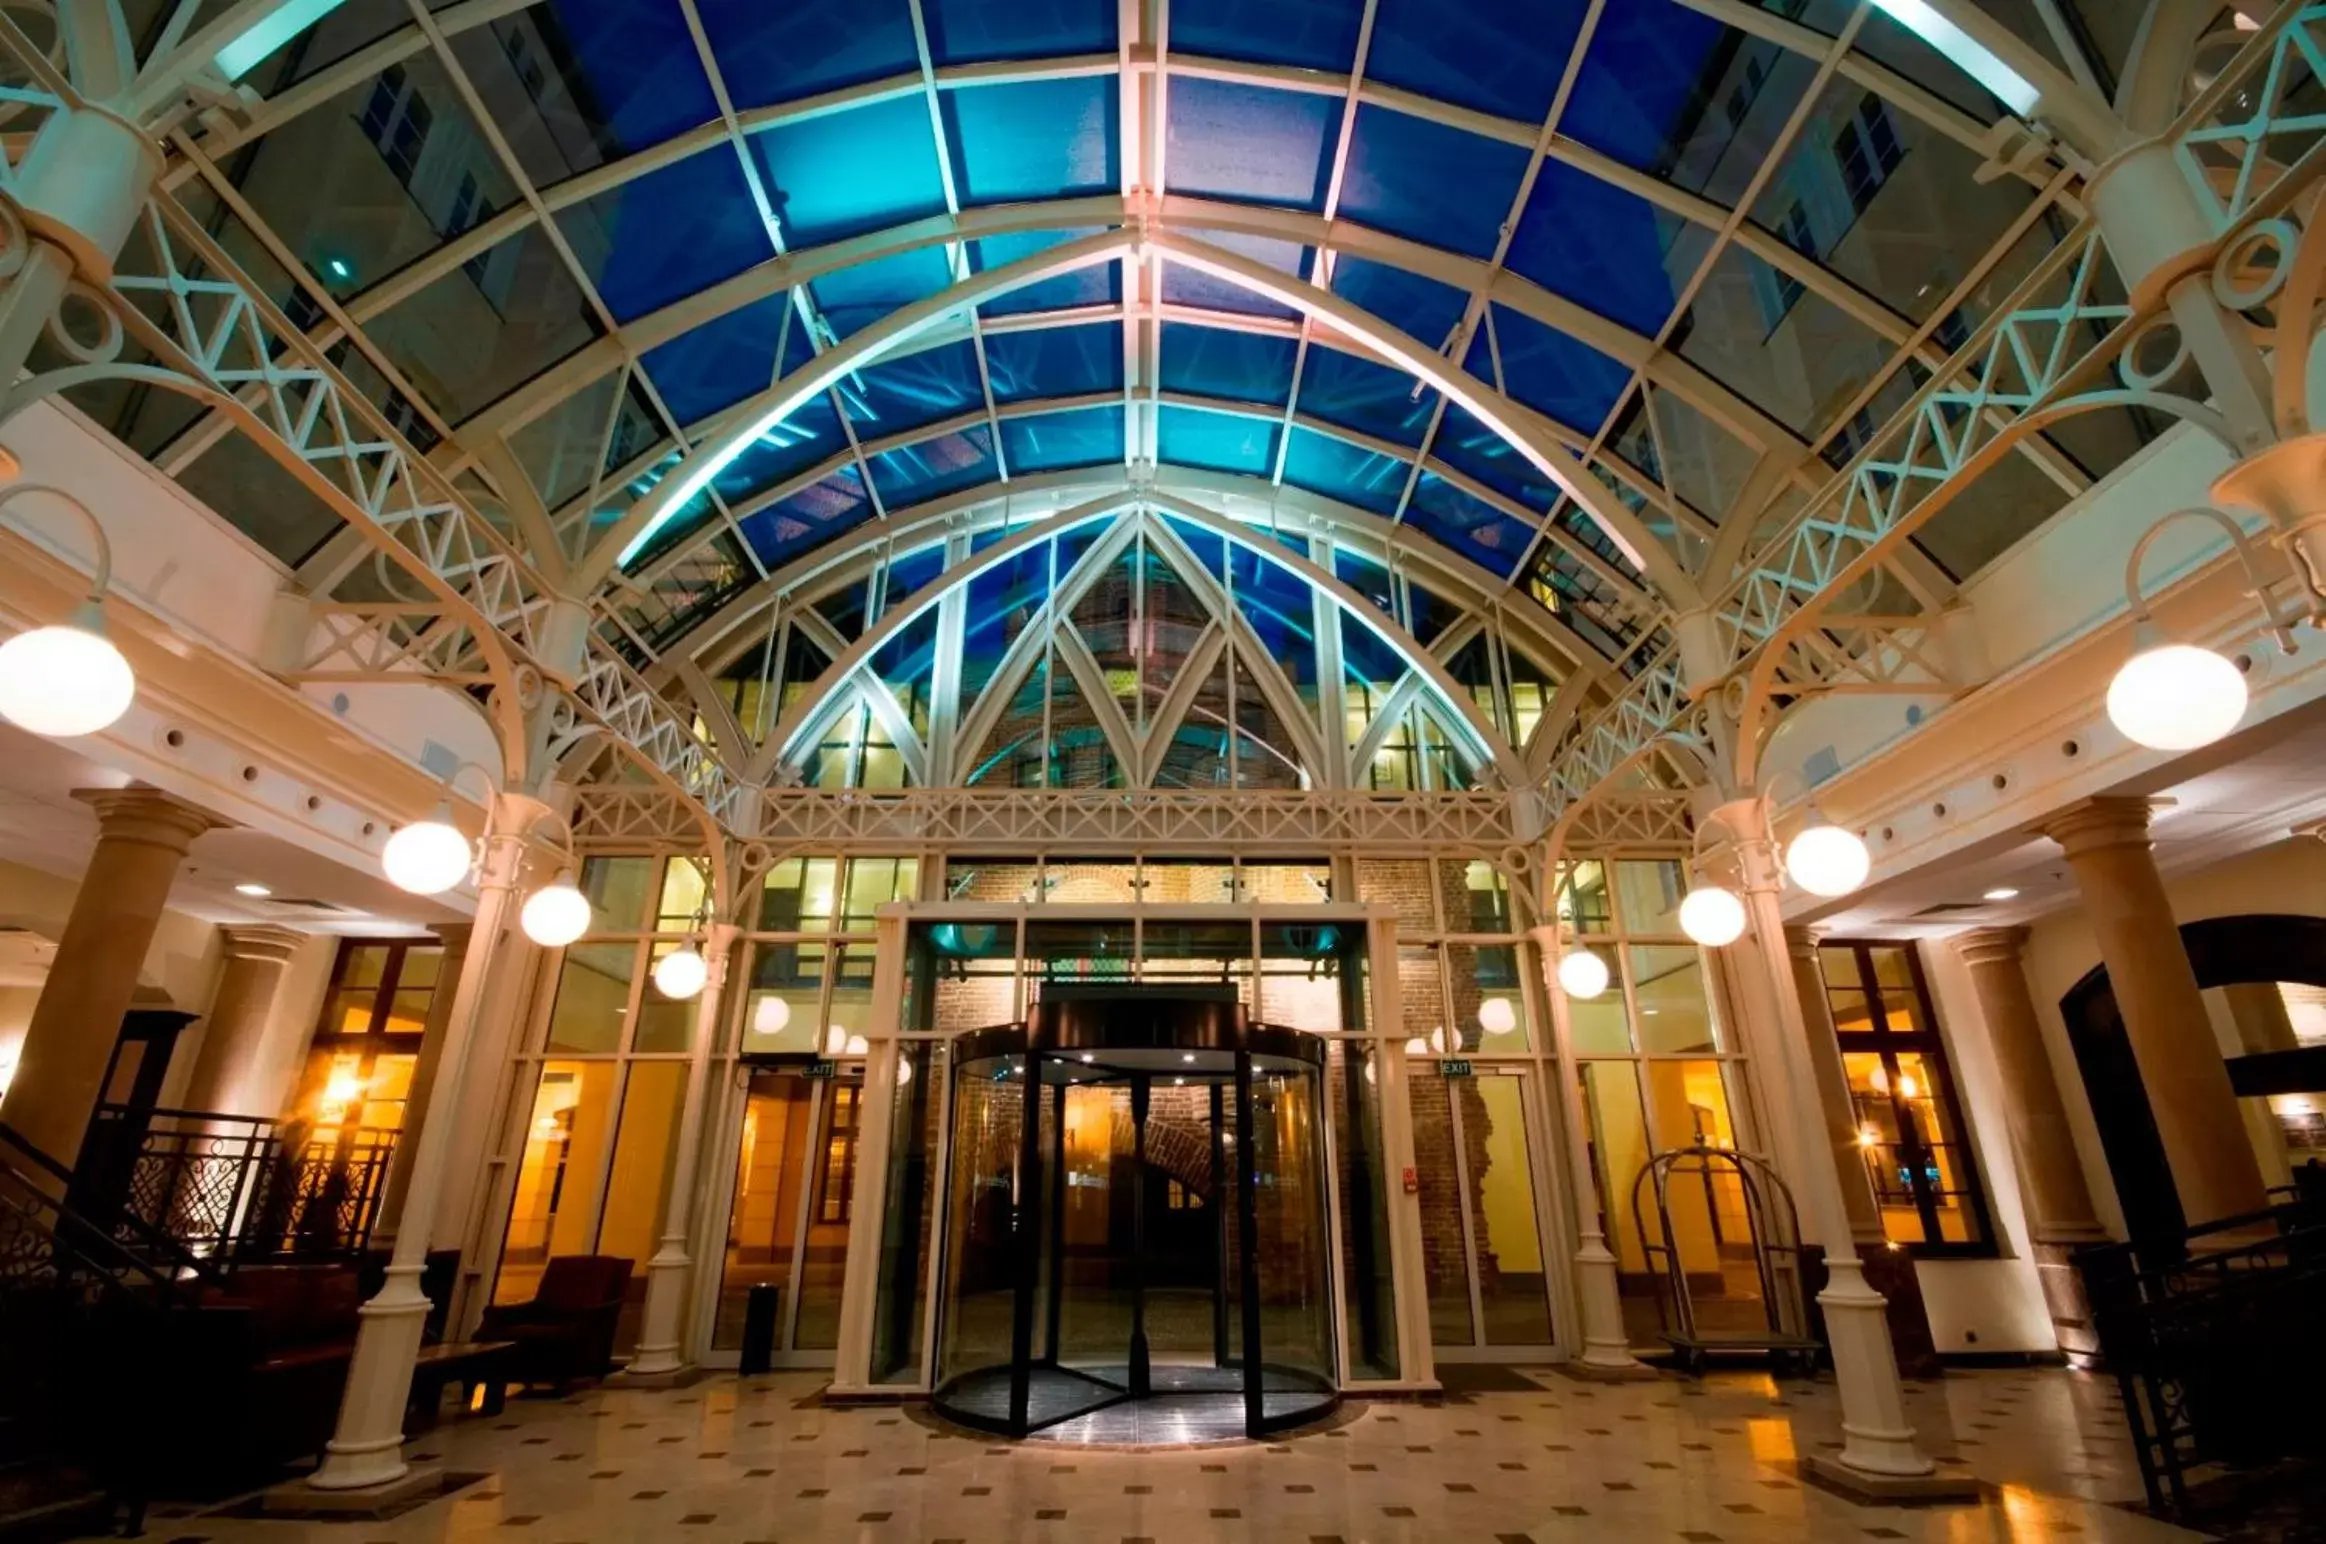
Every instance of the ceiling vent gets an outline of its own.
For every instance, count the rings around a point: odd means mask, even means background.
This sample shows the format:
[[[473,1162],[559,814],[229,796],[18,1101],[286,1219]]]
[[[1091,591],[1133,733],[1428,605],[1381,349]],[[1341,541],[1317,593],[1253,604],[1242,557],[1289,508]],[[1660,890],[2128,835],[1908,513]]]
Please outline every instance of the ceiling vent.
[[[1978,902],[1944,902],[1925,908],[1912,915],[1919,917],[1933,917],[1968,911],[1978,911],[1986,909],[1986,903]]]
[[[288,897],[273,897],[266,903],[276,908],[305,910],[330,914],[340,914],[348,912],[350,908],[316,898]]]

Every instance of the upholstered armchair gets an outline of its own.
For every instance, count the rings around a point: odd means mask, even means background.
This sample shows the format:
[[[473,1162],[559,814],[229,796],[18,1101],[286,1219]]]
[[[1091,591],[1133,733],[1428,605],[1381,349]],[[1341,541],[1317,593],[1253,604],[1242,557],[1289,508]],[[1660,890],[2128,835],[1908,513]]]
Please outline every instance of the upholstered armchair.
[[[627,1258],[592,1255],[550,1258],[532,1299],[525,1303],[493,1306],[485,1312],[475,1338],[481,1341],[512,1341],[517,1345],[511,1361],[511,1377],[523,1383],[547,1383],[562,1387],[578,1379],[602,1377],[613,1370],[613,1344],[624,1295],[635,1264]]]

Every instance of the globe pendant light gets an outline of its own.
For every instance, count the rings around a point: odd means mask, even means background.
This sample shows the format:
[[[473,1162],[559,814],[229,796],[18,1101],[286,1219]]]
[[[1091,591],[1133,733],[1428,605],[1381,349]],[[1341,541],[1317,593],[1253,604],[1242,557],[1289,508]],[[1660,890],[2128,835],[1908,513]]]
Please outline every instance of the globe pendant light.
[[[590,926],[591,910],[588,900],[569,878],[561,876],[557,881],[536,891],[528,897],[521,911],[521,925],[528,938],[543,947],[562,947],[579,938]]]
[[[449,804],[440,804],[436,812],[426,819],[403,827],[392,833],[381,853],[382,868],[392,884],[410,893],[430,896],[450,889],[469,873],[472,857],[470,842],[451,822]]]
[[[1582,999],[1597,998],[1609,985],[1609,969],[1601,957],[1587,948],[1561,956],[1558,968],[1558,977],[1562,987],[1570,996]]]
[[[1732,944],[1744,931],[1746,916],[1742,902],[1732,891],[1716,885],[1703,885],[1690,889],[1679,904],[1678,917],[1683,932],[1694,941],[1709,948]]]
[[[1517,1024],[1515,1008],[1509,999],[1502,997],[1491,997],[1482,1002],[1479,1009],[1479,1020],[1481,1028],[1489,1035],[1500,1035],[1512,1032]]]
[[[2231,661],[2209,649],[2189,644],[2148,641],[2115,674],[2106,696],[2106,711],[2113,725],[2131,741],[2153,750],[2184,751],[2212,744],[2234,730],[2246,712],[2249,694],[2244,676]]]
[[[778,996],[769,996],[760,999],[753,1007],[751,1033],[768,1038],[780,1034],[788,1026],[792,1008],[787,1000]]]
[[[708,963],[690,941],[660,958],[655,964],[653,978],[656,988],[666,997],[676,1000],[692,999],[702,992],[708,980]]]
[[[1835,897],[1850,893],[1863,883],[1870,870],[1870,855],[1863,841],[1855,834],[1827,822],[1813,811],[1810,825],[1794,837],[1783,855],[1787,872],[1803,889],[1820,896]]]
[[[0,715],[24,730],[50,737],[74,737],[96,733],[117,721],[129,707],[135,695],[135,674],[105,632],[101,611],[93,599],[78,607],[69,623],[31,629],[0,643]]]

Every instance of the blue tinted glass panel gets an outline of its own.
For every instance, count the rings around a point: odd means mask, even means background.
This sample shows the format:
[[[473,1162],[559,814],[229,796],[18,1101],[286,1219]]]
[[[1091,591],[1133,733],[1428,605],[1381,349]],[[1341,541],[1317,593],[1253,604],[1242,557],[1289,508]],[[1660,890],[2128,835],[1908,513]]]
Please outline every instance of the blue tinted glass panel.
[[[1168,192],[1321,210],[1338,130],[1340,96],[1286,91],[1199,78],[1173,77],[1169,86],[1165,167]]]
[[[1162,293],[1167,304],[1289,319],[1299,314],[1290,307],[1256,293],[1236,281],[1165,260]],[[1295,278],[1307,274],[1311,251],[1293,242],[1228,232],[1202,231],[1202,241]]]
[[[1491,257],[1529,160],[1527,149],[1370,105],[1359,108],[1340,208],[1342,216],[1417,241],[1482,258]]]
[[[1557,491],[1547,478],[1513,446],[1458,406],[1449,404],[1433,444],[1433,453],[1448,464],[1502,494],[1532,508],[1548,509]]]
[[[1333,570],[1336,577],[1360,593],[1372,604],[1384,613],[1393,614],[1390,577],[1385,566],[1363,555],[1344,549],[1336,549],[1333,560]]]
[[[1292,338],[1234,331],[1166,321],[1162,329],[1160,377],[1164,390],[1250,402],[1283,405],[1290,388],[1290,374],[1298,343]]]
[[[1301,413],[1405,445],[1418,445],[1428,424],[1437,394],[1402,372],[1312,340],[1303,368],[1299,409]]]
[[[907,0],[788,0],[780,6],[761,0],[697,0],[697,9],[734,102],[747,108],[805,97],[870,80],[918,73],[918,59]],[[675,7],[668,7],[673,19],[683,25]]]
[[[1117,149],[1121,135],[1115,76],[1106,75],[956,89],[943,92],[942,107],[960,200],[965,206],[1112,191],[1119,186]]]
[[[965,340],[875,363],[842,380],[836,389],[861,440],[873,440],[984,407],[974,344]]]
[[[1393,514],[1406,480],[1409,463],[1355,446],[1311,430],[1296,428],[1286,455],[1284,479],[1287,483],[1381,514]]]
[[[1158,456],[1164,461],[1207,469],[1264,476],[1272,469],[1277,424],[1273,420],[1214,412],[1166,404],[1158,409]]]
[[[810,291],[822,314],[839,337],[847,337],[902,307],[937,293],[951,282],[947,260],[941,247],[930,247],[900,253],[830,273],[811,282]]]
[[[1682,175],[1684,161],[1712,159],[1734,128],[1729,104],[1740,82],[1726,79],[1744,36],[1690,7],[1667,0],[1631,0],[1605,8],[1562,120],[1562,129],[1579,141],[1631,166],[1702,188],[1708,179],[1700,166]],[[1739,99],[1745,107],[1766,110],[1768,103]]]
[[[1391,687],[1409,671],[1403,655],[1359,616],[1344,609],[1342,614],[1341,640],[1344,667],[1350,680]]]
[[[1364,6],[1357,0],[1174,0],[1169,16],[1171,52],[1346,72],[1353,65]]]
[[[774,256],[772,246],[732,149],[720,144],[659,169],[559,213],[557,223],[611,312],[625,322]]]
[[[984,60],[1115,52],[1117,8],[1113,0],[925,0],[923,7],[932,57],[938,65]]]
[[[1230,545],[1229,554],[1235,602],[1256,633],[1265,651],[1282,667],[1297,686],[1312,685],[1317,679],[1313,593],[1306,578],[1242,545]]]
[[[488,103],[505,102],[521,91],[532,111],[499,124],[528,173],[544,184],[718,119],[717,105],[682,13],[658,0],[558,0],[530,8],[453,40],[454,51]],[[351,5],[324,26],[344,35]]]
[[[741,520],[740,527],[763,564],[772,570],[802,552],[849,529],[871,515],[872,507],[855,468],[843,469],[774,506]]]
[[[1107,262],[1040,280],[983,303],[979,310],[985,315],[1006,315],[1113,303],[1120,298],[1120,263]],[[1038,231],[986,238],[969,243],[973,271],[981,273],[1016,262],[1064,242],[1094,233],[1090,230],[1073,229],[1054,232]]]
[[[1379,0],[1367,66],[1368,78],[1504,117],[1538,123],[1548,114],[1587,6],[1580,0]],[[1621,11],[1627,0],[1608,8]]]
[[[766,388],[775,380],[775,351],[791,309],[787,292],[763,298],[693,329],[642,355],[647,374],[673,416],[683,425],[696,422]]]
[[[988,430],[980,426],[881,454],[870,459],[874,482],[885,506],[894,510],[931,500],[993,478],[997,474]]]
[[[1550,291],[1647,336],[1655,336],[1672,310],[1675,292],[1667,248],[1679,225],[1675,217],[1660,213],[1644,199],[1579,170],[1546,157],[1507,255],[1509,268]]]
[[[985,343],[987,364],[997,403],[1041,397],[1059,397],[1120,390],[1123,382],[1123,328],[1111,322],[1025,331],[988,333]]]
[[[1631,372],[1616,361],[1577,340],[1507,308],[1495,306],[1491,315],[1506,394],[1587,436],[1597,430],[1628,386]],[[1492,382],[1492,359],[1482,333],[1467,362],[1471,371]]]
[[[1007,463],[1014,474],[1025,474],[1122,462],[1125,449],[1123,409],[1117,406],[1028,415],[1003,421],[1001,428]]]
[[[765,492],[848,449],[838,416],[826,396],[820,395],[747,444],[713,482],[719,494],[732,506]]]
[[[696,537],[716,517],[708,493],[699,493],[658,528],[653,539],[629,565],[631,571],[642,570],[666,553]]]
[[[1427,348],[1442,349],[1464,313],[1467,297],[1456,288],[1385,265],[1343,256],[1334,265],[1331,282],[1333,292],[1414,338]]]
[[[1175,516],[1165,516],[1166,522],[1170,529],[1189,549],[1208,572],[1216,579],[1224,577],[1226,539],[1208,529],[1192,524]]]
[[[941,173],[926,105],[918,95],[788,123],[754,134],[749,141],[767,183],[769,195],[789,248],[807,247],[906,222],[945,209]]]
[[[933,581],[944,570],[944,548],[941,542],[893,557],[888,562],[882,616]]]
[[[1507,578],[1521,560],[1534,529],[1469,494],[1442,477],[1425,471],[1417,484],[1406,518],[1427,534],[1474,561],[1499,578]]]

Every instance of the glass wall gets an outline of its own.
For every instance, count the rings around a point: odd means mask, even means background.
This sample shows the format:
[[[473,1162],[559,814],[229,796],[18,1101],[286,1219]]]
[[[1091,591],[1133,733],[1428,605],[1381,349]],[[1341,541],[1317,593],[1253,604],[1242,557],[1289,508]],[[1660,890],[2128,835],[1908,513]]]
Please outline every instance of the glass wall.
[[[1676,907],[1688,884],[1680,859],[1620,858],[1571,862],[1558,875],[1558,916],[1608,968],[1610,987],[1594,999],[1566,997],[1576,1085],[1585,1119],[1591,1169],[1609,1249],[1615,1254],[1626,1328],[1635,1346],[1657,1344],[1661,1325],[1644,1245],[1664,1242],[1651,1195],[1634,1207],[1634,1184],[1655,1153],[1699,1145],[1729,1149],[1744,1141],[1745,1069],[1708,978],[1703,951],[1680,931]],[[1758,1314],[1759,1284],[1732,1179],[1693,1190],[1674,1187],[1671,1243],[1688,1273],[1701,1315]]]

